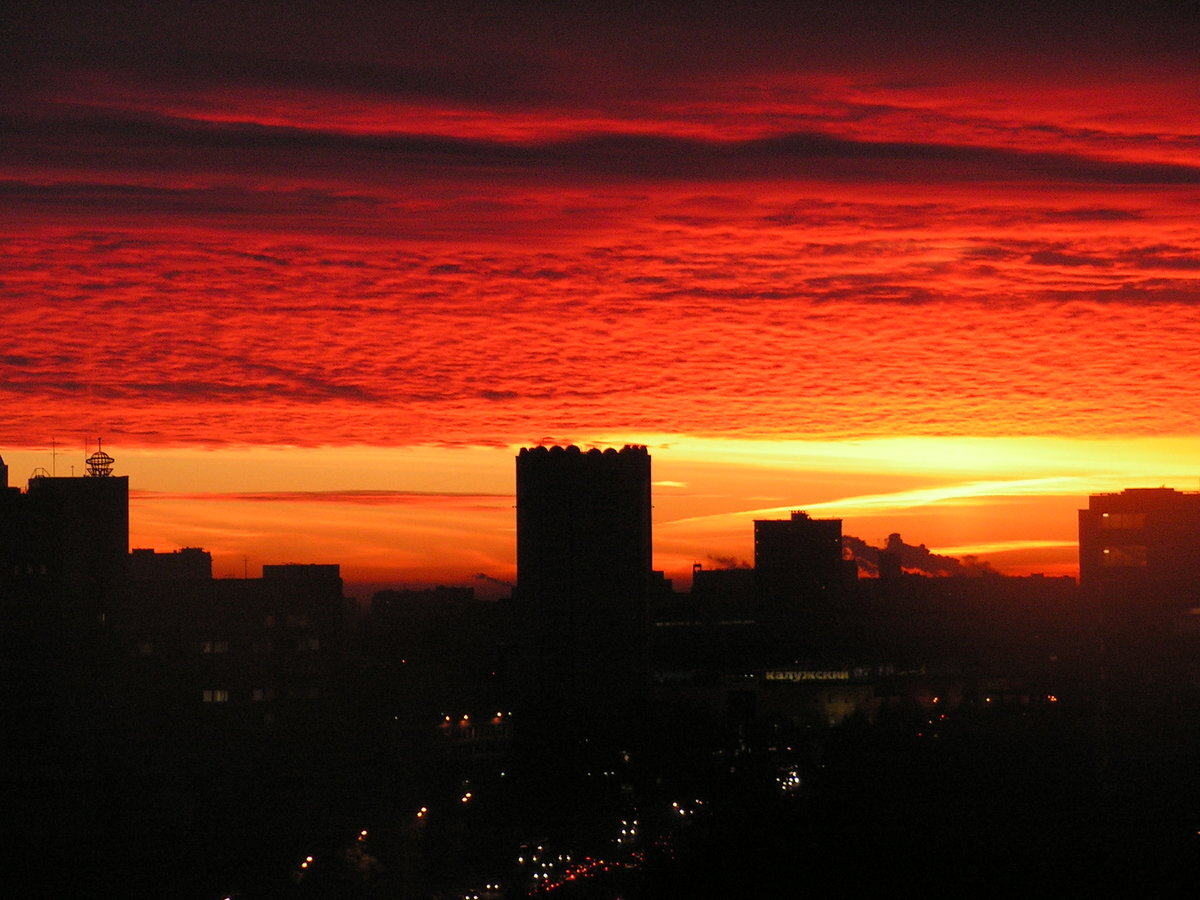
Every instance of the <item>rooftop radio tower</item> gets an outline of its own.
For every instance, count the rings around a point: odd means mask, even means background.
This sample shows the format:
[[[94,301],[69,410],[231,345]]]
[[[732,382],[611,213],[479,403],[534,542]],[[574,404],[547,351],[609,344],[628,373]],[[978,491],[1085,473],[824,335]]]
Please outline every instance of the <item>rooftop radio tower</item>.
[[[86,459],[87,475],[91,477],[107,477],[111,476],[113,463],[115,462],[114,458],[109,455],[102,450],[101,440],[98,438],[98,449]]]

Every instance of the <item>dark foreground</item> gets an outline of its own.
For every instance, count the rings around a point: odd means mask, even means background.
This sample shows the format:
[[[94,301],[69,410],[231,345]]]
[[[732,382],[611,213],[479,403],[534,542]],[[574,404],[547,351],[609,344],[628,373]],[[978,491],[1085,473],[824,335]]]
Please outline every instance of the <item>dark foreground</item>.
[[[557,897],[565,898],[751,896],[775,889],[783,896],[833,883],[840,893],[919,892],[926,895],[1011,896],[1018,892],[1076,895],[1097,884],[1107,892],[1153,891],[1156,896],[1183,894],[1200,870],[1200,811],[1195,772],[1148,749],[1098,771],[1090,738],[1012,713],[932,722],[858,723],[819,733],[736,739],[721,747],[608,758],[590,771],[548,773],[522,770],[519,759],[456,760],[427,756],[387,764],[311,766],[305,771],[251,772],[217,762],[205,772],[39,774],[5,782],[5,894],[20,897],[332,898]]]

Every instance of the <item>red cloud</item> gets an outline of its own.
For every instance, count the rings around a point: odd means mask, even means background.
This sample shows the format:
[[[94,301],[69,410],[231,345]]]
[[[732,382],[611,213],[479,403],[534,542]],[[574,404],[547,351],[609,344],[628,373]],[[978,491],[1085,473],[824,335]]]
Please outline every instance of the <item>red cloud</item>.
[[[1194,220],[1196,130],[1180,97],[1195,80],[1191,24],[1099,13],[1072,25],[1072,42],[1043,40],[1062,14],[1046,9],[1021,22],[957,13],[951,30],[928,4],[885,20],[812,11],[764,21],[601,14],[580,28],[569,13],[413,20],[404,8],[291,23],[286,44],[263,17],[185,21],[168,4],[154,30],[118,13],[18,22],[2,47],[13,61],[0,162],[1,399],[14,411],[6,441],[33,444],[70,430],[132,443],[505,443],[536,434],[629,430],[768,437],[913,433],[1068,434],[1195,432],[1200,425],[1192,363],[1200,326],[1200,232]]]

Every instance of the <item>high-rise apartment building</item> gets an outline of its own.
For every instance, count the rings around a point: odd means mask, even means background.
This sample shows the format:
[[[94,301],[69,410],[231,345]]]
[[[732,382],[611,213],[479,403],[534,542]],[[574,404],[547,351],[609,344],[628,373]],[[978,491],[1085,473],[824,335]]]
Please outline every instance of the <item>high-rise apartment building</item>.
[[[651,526],[650,457],[645,447],[585,451],[571,446],[522,449],[517,458],[517,587],[513,599],[518,612],[519,686],[525,733],[602,741],[623,738],[635,724],[645,697],[647,596],[651,577]]]
[[[36,473],[23,492],[8,486],[6,466],[0,473],[0,627],[5,640],[0,676],[9,725],[0,749],[19,764],[41,758],[86,757],[94,741],[98,741],[111,693],[111,632],[115,611],[125,597],[128,544],[128,478],[111,475],[113,458],[99,450],[86,460],[87,476],[59,477]]]
[[[754,525],[754,567],[758,598],[769,604],[792,603],[820,598],[835,592],[846,578],[847,566],[843,561],[842,542],[842,521],[838,519],[813,519],[806,512],[794,511],[788,520],[755,520]]]
[[[1079,511],[1080,584],[1085,596],[1115,606],[1174,608],[1200,607],[1200,493],[1182,492],[1167,488],[1141,488],[1090,496],[1088,508]]]
[[[1178,766],[1181,772],[1194,766],[1197,735],[1194,723],[1200,720],[1200,494],[1159,487],[1090,496],[1088,508],[1079,511],[1079,553],[1081,593],[1090,622],[1095,628],[1099,680],[1097,715],[1101,764],[1122,771],[1147,771]]]

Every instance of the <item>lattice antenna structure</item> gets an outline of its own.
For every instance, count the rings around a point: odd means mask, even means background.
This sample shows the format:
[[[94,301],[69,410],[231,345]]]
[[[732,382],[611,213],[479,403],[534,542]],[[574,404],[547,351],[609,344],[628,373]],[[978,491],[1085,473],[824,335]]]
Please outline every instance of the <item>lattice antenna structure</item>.
[[[86,460],[87,475],[90,477],[109,477],[112,473],[112,469],[115,459],[103,451],[100,439],[98,439],[98,447],[96,451],[89,456]]]

